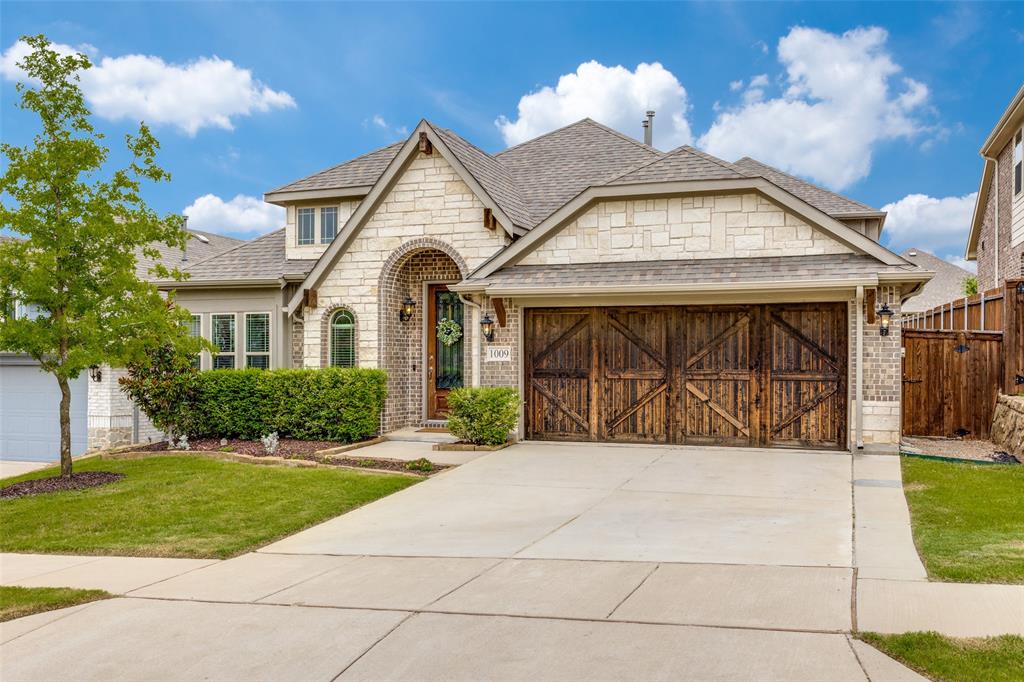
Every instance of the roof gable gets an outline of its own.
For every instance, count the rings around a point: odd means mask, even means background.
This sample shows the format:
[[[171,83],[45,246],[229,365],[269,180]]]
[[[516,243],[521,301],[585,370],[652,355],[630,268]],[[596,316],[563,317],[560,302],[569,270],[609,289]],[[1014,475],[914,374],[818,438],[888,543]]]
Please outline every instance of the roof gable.
[[[535,218],[531,228],[587,188],[605,181],[641,164],[656,160],[664,156],[660,152],[588,118],[574,123],[500,152],[494,156],[508,171]]]
[[[861,216],[868,214],[884,216],[884,213],[862,203],[823,188],[786,173],[749,157],[745,157],[731,164],[749,176],[760,176],[833,217],[851,216]]]
[[[304,177],[272,190],[266,193],[268,199],[274,195],[285,193],[372,186],[401,148],[404,142],[396,143],[380,148],[350,160]]]
[[[658,158],[648,162],[603,184],[613,185],[680,180],[742,178],[746,175],[731,164],[688,146],[682,146]]]

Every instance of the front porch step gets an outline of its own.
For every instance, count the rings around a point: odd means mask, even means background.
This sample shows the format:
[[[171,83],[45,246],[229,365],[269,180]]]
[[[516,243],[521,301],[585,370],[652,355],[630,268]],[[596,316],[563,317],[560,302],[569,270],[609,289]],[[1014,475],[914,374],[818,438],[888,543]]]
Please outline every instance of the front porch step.
[[[419,430],[424,427],[408,427],[406,428],[383,434],[384,439],[391,441],[421,442],[438,443],[448,443],[455,442],[457,439],[448,432],[428,431]]]

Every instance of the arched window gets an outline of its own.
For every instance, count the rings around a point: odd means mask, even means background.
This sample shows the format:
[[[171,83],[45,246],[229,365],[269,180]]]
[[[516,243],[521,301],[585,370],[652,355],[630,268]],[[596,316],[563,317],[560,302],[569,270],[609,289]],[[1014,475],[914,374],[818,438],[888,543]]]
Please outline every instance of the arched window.
[[[334,313],[330,322],[329,349],[329,365],[336,367],[355,367],[356,356],[355,341],[355,323],[353,314],[347,310],[341,309]]]

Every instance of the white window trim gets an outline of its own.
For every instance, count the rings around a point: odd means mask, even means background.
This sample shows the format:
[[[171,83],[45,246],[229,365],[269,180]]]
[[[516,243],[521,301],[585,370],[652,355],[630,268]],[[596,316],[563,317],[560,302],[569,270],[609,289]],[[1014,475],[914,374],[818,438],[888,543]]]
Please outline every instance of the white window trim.
[[[342,312],[348,313],[352,320],[352,355],[353,363],[350,367],[359,367],[358,330],[358,322],[356,314],[351,308],[344,306],[331,310],[328,320],[327,357],[327,367],[336,367],[332,363],[332,358],[334,334],[333,321],[336,315]]]
[[[339,229],[340,211],[340,207],[336,205],[327,205],[318,207],[316,212],[317,234],[320,245],[328,245],[334,241],[337,237]],[[334,237],[330,240],[324,241],[322,216],[325,209],[333,209],[335,213],[335,232]]]
[[[1010,180],[1014,198],[1020,196],[1024,191],[1024,178],[1023,176],[1020,189],[1015,186],[1016,178],[1017,165],[1021,163],[1021,173],[1024,177],[1024,125],[1011,137],[1011,176]],[[1021,150],[1021,157],[1018,161],[1016,154],[1018,140],[1020,140]]]
[[[248,368],[248,356],[267,355],[267,369],[274,369],[273,365],[274,337],[273,332],[274,328],[273,313],[269,311],[248,311],[241,314],[243,321],[243,325],[242,336],[240,348],[242,352],[239,357],[243,359],[243,365],[240,369]],[[266,315],[268,322],[267,339],[268,337],[268,348],[267,352],[251,353],[247,351],[247,344],[248,319],[252,315]]]
[[[323,236],[322,213],[323,209],[334,209],[336,217],[335,226],[335,240],[344,227],[342,207],[340,204],[318,204],[310,206],[299,206],[295,208],[295,236],[296,246],[303,248],[329,246],[334,240],[324,241]],[[301,228],[300,215],[303,210],[313,210],[313,241],[306,243],[301,242]]]
[[[319,226],[319,207],[304,206],[297,207],[295,216],[296,241],[296,245],[300,247],[308,247],[318,245]],[[307,210],[311,210],[313,215],[313,228],[312,241],[305,243],[302,240],[302,223],[301,219],[302,213]]]
[[[232,355],[234,359],[232,369],[239,369],[239,352],[240,347],[239,342],[241,334],[239,334],[238,313],[211,313],[210,317],[209,334],[208,338],[215,347],[217,346],[216,342],[213,337],[213,321],[215,317],[228,317],[230,316],[234,318],[234,352],[230,353],[218,351],[218,355]],[[210,363],[210,369],[214,369],[214,359],[211,354]]]

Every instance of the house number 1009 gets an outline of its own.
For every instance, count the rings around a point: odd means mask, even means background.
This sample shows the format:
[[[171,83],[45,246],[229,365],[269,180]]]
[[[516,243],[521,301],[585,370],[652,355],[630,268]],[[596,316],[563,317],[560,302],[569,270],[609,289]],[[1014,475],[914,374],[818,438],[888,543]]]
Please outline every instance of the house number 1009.
[[[508,362],[511,358],[511,348],[508,346],[488,346],[487,349],[486,362]]]

